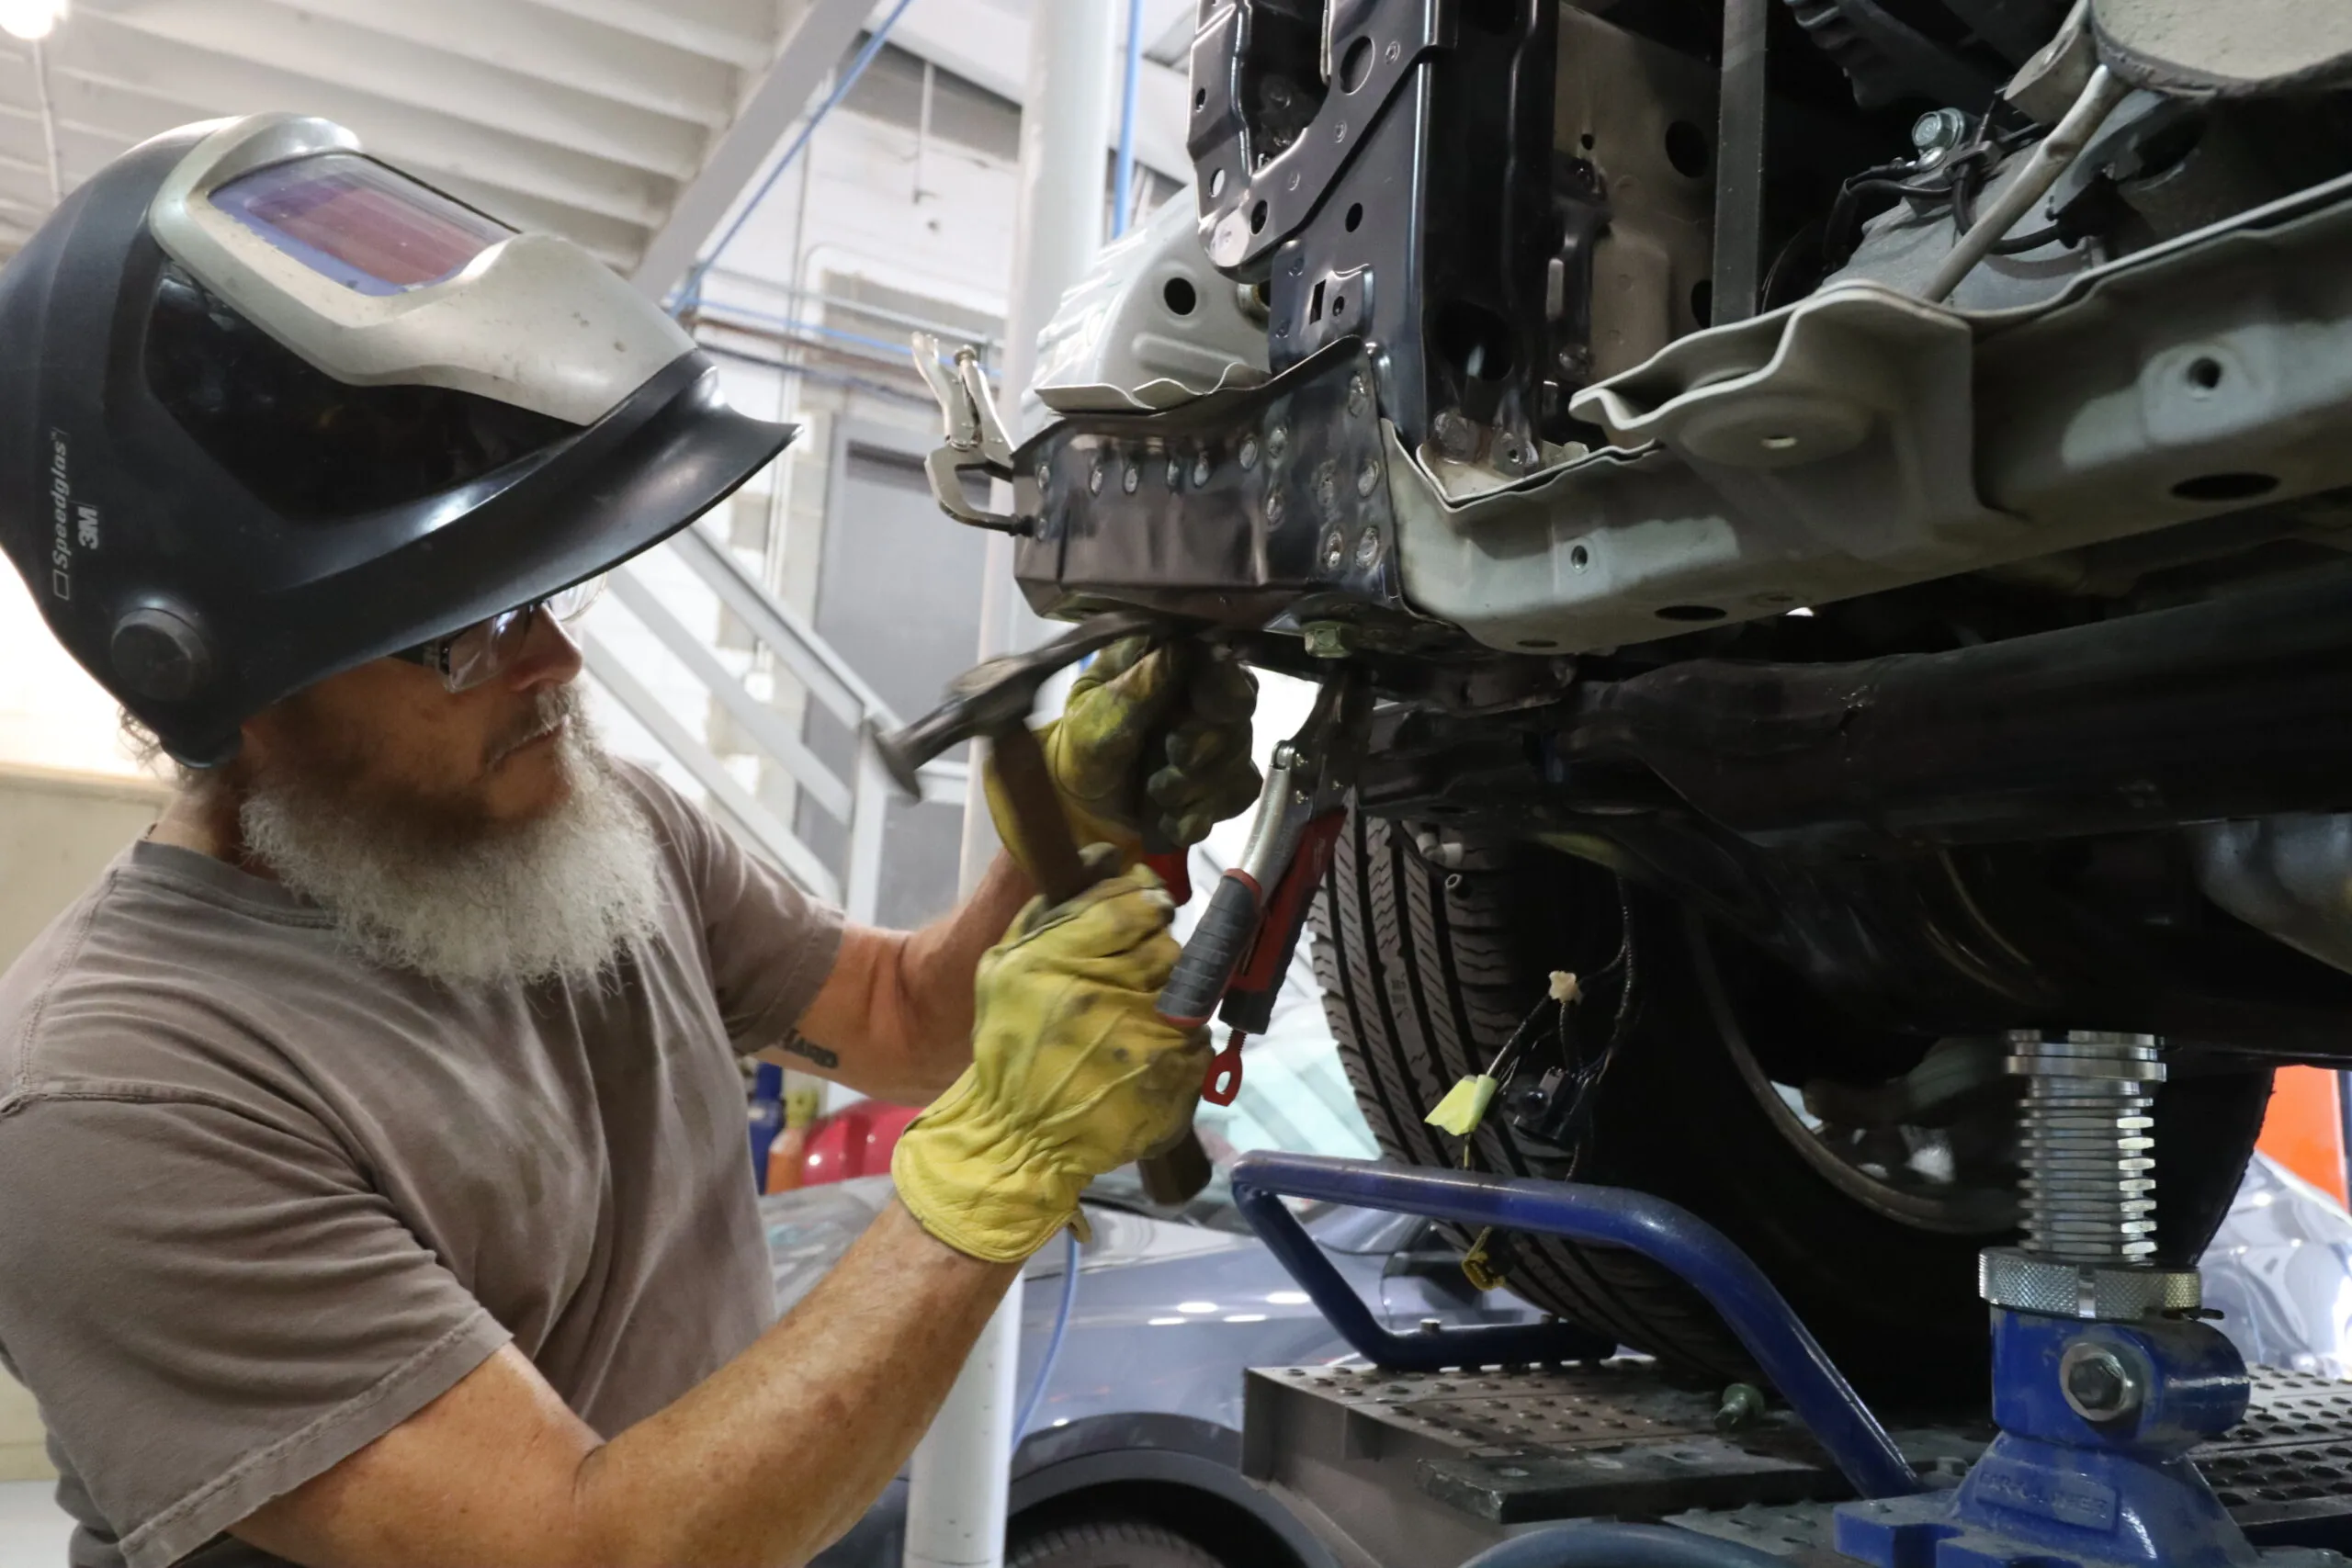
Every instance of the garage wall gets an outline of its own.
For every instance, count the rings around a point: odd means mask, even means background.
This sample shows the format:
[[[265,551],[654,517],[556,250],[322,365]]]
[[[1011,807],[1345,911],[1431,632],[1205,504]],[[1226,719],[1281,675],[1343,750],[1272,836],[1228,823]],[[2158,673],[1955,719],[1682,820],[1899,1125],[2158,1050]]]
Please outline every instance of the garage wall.
[[[115,855],[142,833],[158,814],[168,792],[161,783],[144,778],[0,764],[0,967],[12,963],[27,944],[84,890]],[[30,1394],[0,1373],[0,1482],[42,1479],[53,1474],[44,1452],[41,1428]]]

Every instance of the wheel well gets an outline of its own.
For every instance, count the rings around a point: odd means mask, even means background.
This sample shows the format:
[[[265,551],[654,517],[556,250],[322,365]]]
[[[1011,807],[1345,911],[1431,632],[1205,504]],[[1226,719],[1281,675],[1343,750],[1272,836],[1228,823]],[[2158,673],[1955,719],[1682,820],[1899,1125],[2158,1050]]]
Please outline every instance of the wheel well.
[[[1272,1529],[1241,1506],[1217,1494],[1179,1483],[1147,1481],[1112,1481],[1055,1495],[1015,1515],[1010,1522],[1008,1537],[1091,1518],[1120,1517],[1142,1519],[1183,1537],[1238,1568],[1306,1568],[1295,1551]]]

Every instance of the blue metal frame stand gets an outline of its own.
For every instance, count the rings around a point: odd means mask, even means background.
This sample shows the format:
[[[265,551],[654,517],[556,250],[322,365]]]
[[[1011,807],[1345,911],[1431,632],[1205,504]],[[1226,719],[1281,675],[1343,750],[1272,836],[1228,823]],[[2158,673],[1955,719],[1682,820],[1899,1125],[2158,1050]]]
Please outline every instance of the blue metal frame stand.
[[[1460,1330],[1431,1336],[1399,1337],[1383,1328],[1281,1200],[1286,1195],[1552,1235],[1635,1251],[1682,1277],[1714,1307],[1862,1497],[1885,1498],[1917,1493],[1922,1484],[1886,1431],[1758,1267],[1720,1232],[1676,1204],[1646,1194],[1610,1188],[1399,1167],[1375,1162],[1260,1151],[1241,1156],[1229,1173],[1233,1194],[1245,1218],[1351,1345],[1378,1366],[1409,1370],[1597,1357],[1616,1348],[1562,1325]]]

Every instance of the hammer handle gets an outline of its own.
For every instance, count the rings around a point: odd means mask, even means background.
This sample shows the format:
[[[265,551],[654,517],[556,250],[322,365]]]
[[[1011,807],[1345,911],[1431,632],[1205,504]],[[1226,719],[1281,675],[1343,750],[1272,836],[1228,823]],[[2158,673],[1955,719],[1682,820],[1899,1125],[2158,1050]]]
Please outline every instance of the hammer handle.
[[[1024,722],[1016,722],[991,736],[993,767],[1021,838],[1030,870],[1048,905],[1057,905],[1078,896],[1100,879],[1080,856],[1040,744]],[[1142,1156],[1137,1163],[1147,1195],[1156,1203],[1170,1206],[1188,1201],[1204,1188],[1211,1175],[1211,1164],[1193,1130],[1187,1126],[1170,1148]]]
[[[1039,890],[1049,906],[1059,905],[1078,896],[1100,879],[1082,860],[1040,744],[1024,721],[1016,721],[990,735],[993,769],[1022,840],[1021,848]]]

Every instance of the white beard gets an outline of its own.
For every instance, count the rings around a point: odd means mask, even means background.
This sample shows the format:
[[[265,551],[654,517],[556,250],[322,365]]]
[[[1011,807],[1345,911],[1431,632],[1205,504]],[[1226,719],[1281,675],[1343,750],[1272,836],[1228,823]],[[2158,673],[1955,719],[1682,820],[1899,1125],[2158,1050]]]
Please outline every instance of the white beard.
[[[571,788],[565,801],[544,817],[509,828],[463,837],[297,778],[256,777],[239,807],[243,846],[288,888],[331,913],[343,938],[368,960],[455,987],[500,983],[592,982],[614,965],[627,942],[654,931],[661,903],[658,852],[650,827],[582,721],[575,717],[558,743]]]

